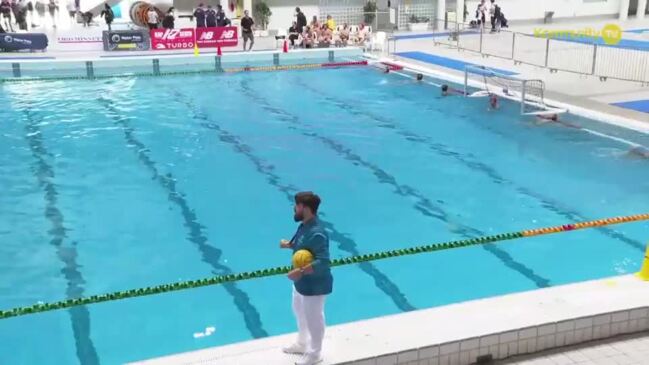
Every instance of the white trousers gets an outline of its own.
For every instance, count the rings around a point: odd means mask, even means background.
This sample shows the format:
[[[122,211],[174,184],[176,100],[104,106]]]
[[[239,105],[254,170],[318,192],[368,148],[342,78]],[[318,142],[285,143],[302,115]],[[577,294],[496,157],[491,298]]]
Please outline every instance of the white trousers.
[[[306,348],[306,354],[318,357],[321,355],[322,345],[325,332],[325,320],[324,311],[325,295],[311,296],[307,296],[301,295],[293,286],[293,291],[292,304],[298,327],[298,344]]]

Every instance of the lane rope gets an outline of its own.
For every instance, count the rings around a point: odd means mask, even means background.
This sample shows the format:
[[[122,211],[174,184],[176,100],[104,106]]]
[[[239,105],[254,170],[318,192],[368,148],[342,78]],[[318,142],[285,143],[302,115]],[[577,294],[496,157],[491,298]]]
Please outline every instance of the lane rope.
[[[285,274],[291,270],[292,266],[281,266],[272,268],[186,281],[165,284],[73,299],[64,300],[50,303],[42,303],[0,311],[0,319],[15,317],[85,305],[159,294],[188,289]],[[496,242],[563,232],[600,227],[617,224],[649,220],[649,214],[639,214],[637,215],[625,216],[588,221],[562,225],[480,237],[476,238],[426,245],[367,254],[332,260],[331,266],[336,267],[390,258],[487,244]]]
[[[327,68],[359,66],[365,66],[369,64],[367,60],[356,61],[336,62],[287,65],[251,66],[203,70],[179,71],[162,71],[157,73],[151,72],[140,72],[109,75],[95,75],[91,77],[85,76],[54,76],[32,77],[4,78],[0,78],[0,84],[5,83],[17,83],[39,81],[81,80],[94,80],[114,78],[145,77],[171,76],[186,75],[224,73],[255,72],[262,72]]]

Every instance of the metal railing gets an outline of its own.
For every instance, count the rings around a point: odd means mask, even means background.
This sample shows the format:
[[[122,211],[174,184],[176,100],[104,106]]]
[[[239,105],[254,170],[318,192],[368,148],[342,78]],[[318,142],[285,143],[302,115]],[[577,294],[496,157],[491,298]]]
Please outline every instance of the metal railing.
[[[432,39],[435,45],[442,46],[479,53],[485,56],[513,60],[515,64],[526,64],[546,68],[553,72],[562,71],[599,77],[602,81],[608,78],[649,84],[649,49],[639,49],[611,46],[570,40],[546,38],[524,33],[505,30],[490,32],[490,24],[485,28],[479,27],[473,28],[463,23],[447,22],[448,29],[440,29],[433,31]],[[392,49],[397,49],[396,38]],[[444,25],[444,20],[436,22]]]

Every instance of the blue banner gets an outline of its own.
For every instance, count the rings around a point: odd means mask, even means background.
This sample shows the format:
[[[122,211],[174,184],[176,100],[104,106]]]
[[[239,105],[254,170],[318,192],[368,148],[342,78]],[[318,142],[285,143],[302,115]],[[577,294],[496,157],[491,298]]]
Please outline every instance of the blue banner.
[[[48,39],[46,35],[41,33],[4,33],[0,35],[0,49],[7,51],[28,50],[45,50],[48,46]]]

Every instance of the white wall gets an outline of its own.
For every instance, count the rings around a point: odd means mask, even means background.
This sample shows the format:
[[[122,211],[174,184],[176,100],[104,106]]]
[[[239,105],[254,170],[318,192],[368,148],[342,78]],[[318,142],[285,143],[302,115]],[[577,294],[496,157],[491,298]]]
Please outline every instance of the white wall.
[[[270,9],[271,9],[272,15],[269,20],[269,24],[268,29],[284,29],[288,30],[294,20],[295,7],[299,6],[309,22],[314,15],[319,16],[319,0],[301,0],[297,2],[293,0],[265,0]],[[253,0],[253,4],[256,2]]]
[[[559,18],[604,15],[615,15],[619,13],[620,4],[620,0],[515,0],[496,0],[508,20],[543,19],[545,11],[554,11],[554,17]],[[469,19],[473,19],[475,15],[475,10],[479,1],[471,0],[466,2],[469,13]]]

